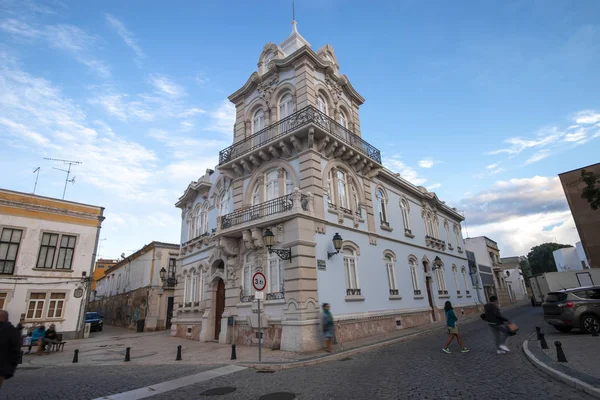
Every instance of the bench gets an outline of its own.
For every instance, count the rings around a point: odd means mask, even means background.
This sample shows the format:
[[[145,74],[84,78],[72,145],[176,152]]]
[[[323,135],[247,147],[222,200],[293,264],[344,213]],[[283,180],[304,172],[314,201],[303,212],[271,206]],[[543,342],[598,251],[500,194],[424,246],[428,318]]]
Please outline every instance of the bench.
[[[56,343],[51,343],[46,345],[48,353],[49,352],[53,352],[64,351],[64,345],[67,343],[61,339],[63,339],[63,335],[61,334],[57,334],[57,338],[58,342]],[[32,341],[31,344],[23,344],[22,343],[21,348],[25,347],[29,348],[27,354],[29,354],[34,346],[37,347],[38,343],[37,339],[36,341]]]

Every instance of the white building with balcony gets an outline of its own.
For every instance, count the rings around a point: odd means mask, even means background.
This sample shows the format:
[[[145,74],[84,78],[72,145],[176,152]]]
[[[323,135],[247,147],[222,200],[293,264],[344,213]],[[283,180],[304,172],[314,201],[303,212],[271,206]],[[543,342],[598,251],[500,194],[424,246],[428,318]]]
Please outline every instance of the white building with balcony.
[[[103,214],[105,208],[52,198],[0,189],[0,309],[9,311],[11,322],[15,325],[20,322],[27,328],[42,325],[55,324],[58,332],[66,338],[72,338],[83,334],[85,308],[87,303]]]
[[[338,339],[346,341],[429,323],[443,318],[444,301],[451,300],[460,315],[477,311],[460,225],[463,217],[423,187],[417,187],[382,165],[380,152],[361,137],[359,107],[365,100],[341,73],[333,48],[328,44],[315,52],[297,30],[294,21],[292,33],[280,46],[268,42],[259,58],[258,68],[241,88],[228,98],[236,107],[233,144],[220,152],[218,166],[190,184],[176,205],[182,210],[181,250],[177,272],[176,307],[172,330],[173,335],[204,341],[217,340],[222,343],[252,344],[257,342],[256,335],[259,316],[265,329],[263,339],[267,346],[293,351],[315,350],[321,346],[320,311],[321,303],[329,303],[338,325]],[[265,302],[258,316],[250,277],[261,271],[267,278]],[[337,233],[341,239],[338,252],[332,240]],[[271,234],[274,240],[272,248],[266,245]]]

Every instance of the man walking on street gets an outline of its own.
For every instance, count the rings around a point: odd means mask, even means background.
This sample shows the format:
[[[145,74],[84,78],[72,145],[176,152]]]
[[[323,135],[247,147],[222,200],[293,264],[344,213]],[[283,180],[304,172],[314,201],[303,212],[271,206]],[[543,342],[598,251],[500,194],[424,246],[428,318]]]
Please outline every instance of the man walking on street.
[[[0,388],[1,388],[5,380],[12,377],[17,367],[20,353],[21,340],[18,330],[8,321],[9,317],[8,313],[4,310],[0,310]]]
[[[499,308],[497,296],[491,296],[489,302],[484,306],[485,314],[485,321],[489,324],[495,339],[497,354],[503,354],[510,351],[510,350],[505,344],[508,334],[508,327],[503,324],[511,322],[502,315]]]

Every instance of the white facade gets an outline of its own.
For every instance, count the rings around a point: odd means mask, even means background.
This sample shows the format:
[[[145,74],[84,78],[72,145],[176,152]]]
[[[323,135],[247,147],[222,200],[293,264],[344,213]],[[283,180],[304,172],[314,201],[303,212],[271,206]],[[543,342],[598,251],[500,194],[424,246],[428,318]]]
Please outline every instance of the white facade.
[[[103,208],[27,194],[0,190],[0,308],[7,310],[14,325],[20,322],[27,327],[53,323],[66,338],[73,337],[82,329],[84,313],[93,266],[101,222],[103,218]]]
[[[482,287],[479,287],[478,292],[479,296],[482,301],[488,301],[491,295],[496,295],[501,303],[511,303],[506,282],[505,275],[501,273],[502,270],[499,250],[496,242],[484,236],[479,237],[466,238],[465,243],[466,249],[474,254],[475,256],[479,271],[480,279],[482,282]],[[493,282],[488,278],[491,273]]]
[[[559,249],[554,251],[553,255],[558,272],[577,270],[581,270],[589,267],[581,242],[578,242],[575,247],[571,247]]]
[[[329,303],[339,325],[337,334],[345,341],[427,323],[441,318],[444,302],[449,300],[464,313],[476,312],[476,303],[470,279],[460,224],[463,217],[423,187],[417,187],[381,165],[381,153],[361,138],[359,107],[365,101],[340,71],[333,49],[329,44],[314,52],[299,34],[294,23],[291,36],[279,46],[268,42],[259,58],[258,69],[241,88],[228,98],[237,106],[233,145],[220,152],[218,167],[190,184],[176,205],[182,210],[181,250],[176,297],[177,305],[172,334],[197,340],[218,340],[223,343],[254,344],[259,316],[250,279],[255,272],[262,272],[267,278],[266,298],[260,315],[267,345],[293,351],[313,350],[320,347],[320,309],[323,302]],[[274,236],[276,253],[270,254],[262,238],[269,230]],[[339,253],[334,252],[332,239],[337,232],[344,239]]]
[[[523,274],[520,268],[513,268],[511,269],[505,269],[503,270],[508,291],[512,302],[516,302],[526,300],[528,296],[523,275]]]

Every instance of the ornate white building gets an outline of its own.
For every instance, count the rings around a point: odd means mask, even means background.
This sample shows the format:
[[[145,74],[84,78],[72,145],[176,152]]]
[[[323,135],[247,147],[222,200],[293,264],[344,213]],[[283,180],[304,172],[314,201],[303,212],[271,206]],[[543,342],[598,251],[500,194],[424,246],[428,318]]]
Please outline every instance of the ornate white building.
[[[428,323],[443,318],[443,302],[451,300],[459,314],[474,312],[476,308],[460,225],[462,216],[424,188],[416,186],[382,166],[380,151],[362,139],[358,109],[365,100],[341,73],[332,46],[326,45],[315,52],[300,34],[294,21],[292,34],[279,46],[268,42],[259,58],[258,69],[241,88],[228,98],[236,107],[233,144],[220,152],[218,166],[190,184],[176,205],[182,210],[181,250],[177,270],[177,284],[172,334],[197,340],[244,344],[257,343],[256,334],[259,317],[250,280],[253,272],[262,271],[267,277],[266,297],[261,318],[265,345],[292,351],[314,350],[321,346],[320,325],[320,303],[329,302],[338,325],[337,334],[345,341]],[[265,232],[272,232],[276,241],[271,252],[265,245]],[[333,237],[337,233],[342,239],[339,253],[334,248]]]

